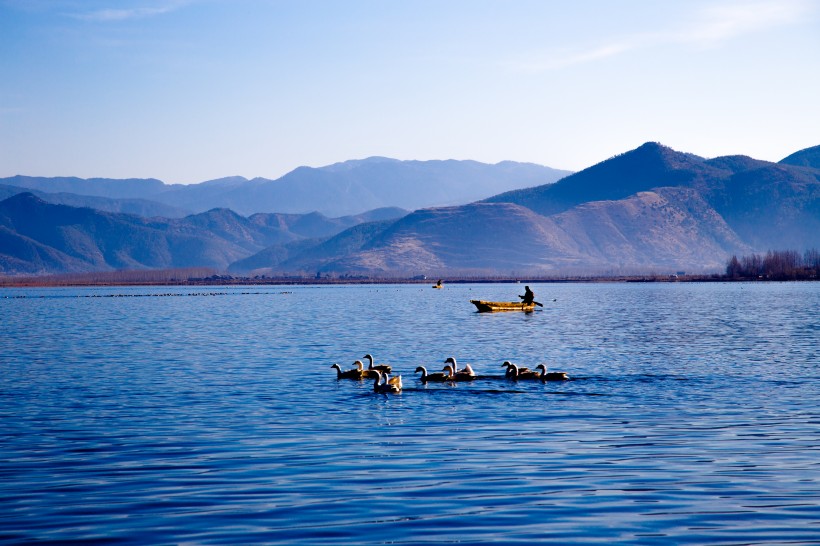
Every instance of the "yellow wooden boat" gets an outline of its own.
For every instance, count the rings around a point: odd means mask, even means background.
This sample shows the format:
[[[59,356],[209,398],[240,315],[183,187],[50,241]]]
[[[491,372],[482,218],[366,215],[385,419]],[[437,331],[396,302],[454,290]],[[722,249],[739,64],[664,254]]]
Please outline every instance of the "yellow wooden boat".
[[[479,312],[489,312],[514,311],[533,312],[535,309],[535,303],[527,304],[519,302],[497,302],[481,300],[470,300],[476,307]]]

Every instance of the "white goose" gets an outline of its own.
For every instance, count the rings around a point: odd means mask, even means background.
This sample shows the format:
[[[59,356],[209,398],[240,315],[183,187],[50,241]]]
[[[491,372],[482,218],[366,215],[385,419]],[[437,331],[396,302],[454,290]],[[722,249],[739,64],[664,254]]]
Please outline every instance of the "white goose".
[[[464,369],[460,371],[456,371],[452,364],[448,364],[442,369],[447,372],[447,377],[449,381],[471,381],[477,379],[477,376],[473,373],[471,367],[469,372]]]
[[[374,384],[374,392],[379,393],[397,393],[401,392],[401,388],[400,384],[389,383],[390,382],[381,383],[381,372],[376,369],[377,375]],[[396,379],[398,379],[400,383],[400,376]]]
[[[453,373],[456,375],[461,374],[465,374],[471,376],[475,376],[475,372],[469,364],[466,364],[464,368],[460,370],[458,370],[456,359],[453,357],[448,357],[444,362],[452,365]]]

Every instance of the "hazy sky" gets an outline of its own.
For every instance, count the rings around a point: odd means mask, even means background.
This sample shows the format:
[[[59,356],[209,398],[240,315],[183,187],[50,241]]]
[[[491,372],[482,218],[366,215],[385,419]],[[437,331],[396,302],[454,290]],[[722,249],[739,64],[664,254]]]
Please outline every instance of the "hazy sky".
[[[487,163],[516,159],[576,171],[651,140],[706,157],[739,153],[775,162],[796,150],[820,144],[820,0],[683,1],[631,0],[516,1],[392,0],[0,0],[0,176],[156,177],[168,183],[191,183],[232,175],[275,178],[301,165],[317,166],[376,155],[405,159],[473,159]]]

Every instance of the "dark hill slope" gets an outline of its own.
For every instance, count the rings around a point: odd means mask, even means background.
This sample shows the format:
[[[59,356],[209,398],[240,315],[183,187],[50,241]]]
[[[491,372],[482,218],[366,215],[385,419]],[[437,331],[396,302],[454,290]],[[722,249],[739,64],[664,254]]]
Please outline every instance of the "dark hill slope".
[[[172,262],[164,235],[160,230],[146,224],[145,220],[135,216],[100,212],[92,209],[49,204],[30,193],[22,193],[0,202],[0,224],[23,239],[51,249],[58,254],[51,254],[52,260],[63,259],[66,271],[76,271],[84,267],[88,271],[124,268],[168,267]],[[10,250],[3,246],[3,254],[10,255]]]
[[[318,230],[335,235],[346,227],[373,217],[394,216],[405,212],[398,210],[380,210],[353,217],[334,219],[295,215],[280,223],[252,221],[227,209],[216,209],[179,219],[145,218],[134,215],[104,212],[93,209],[48,203],[31,193],[20,193],[0,202],[0,243],[0,274],[47,274],[106,270],[210,266],[219,270],[270,247],[289,245],[285,254],[279,253],[278,262],[321,242],[290,230],[289,222],[298,231]]]
[[[170,232],[175,233],[194,235],[199,234],[208,234],[242,248],[250,252],[256,252],[269,245],[291,241],[295,237],[289,231],[258,224],[228,209],[213,209],[209,211],[168,222]]]
[[[64,192],[52,193],[26,188],[0,184],[0,201],[17,194],[29,192],[49,203],[67,205],[75,207],[86,207],[108,212],[114,212],[139,215],[145,217],[161,217],[174,218],[186,216],[192,212],[147,199],[133,198],[111,198],[76,194]]]
[[[767,250],[820,248],[820,181],[817,176],[818,172],[778,164],[766,163],[762,167],[733,174],[725,183],[723,193],[713,193],[707,197],[736,233],[757,251],[762,252]]]
[[[66,254],[30,238],[21,235],[5,226],[0,225],[0,273],[10,273],[30,275],[41,275],[55,272],[72,273],[85,272],[95,270],[87,261]]]
[[[794,153],[783,159],[778,163],[782,164],[803,167],[808,167],[816,169],[820,169],[820,146],[814,146]]]
[[[135,269],[204,266],[222,269],[229,264],[271,244],[275,239],[267,234],[258,232],[258,227],[230,212],[215,211],[178,220],[147,219],[131,215],[101,212],[93,209],[50,204],[29,193],[23,193],[0,202],[0,227],[5,228],[5,244],[0,249],[6,273],[100,271],[116,269]]]

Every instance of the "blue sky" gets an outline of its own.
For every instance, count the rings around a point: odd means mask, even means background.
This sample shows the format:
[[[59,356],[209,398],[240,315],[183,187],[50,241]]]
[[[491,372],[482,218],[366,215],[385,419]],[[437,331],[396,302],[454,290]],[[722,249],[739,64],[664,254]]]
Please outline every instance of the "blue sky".
[[[739,153],[774,162],[797,150],[820,144],[820,4],[815,0],[684,1],[629,0],[513,1],[110,0],[0,0],[0,176],[156,177],[168,183],[192,183],[232,175],[275,178],[301,165],[317,166],[376,155],[405,159],[472,159],[490,163],[513,159],[577,171],[650,140],[706,157]]]

